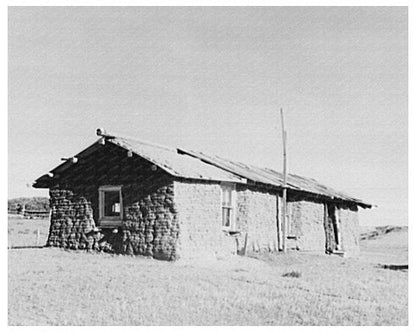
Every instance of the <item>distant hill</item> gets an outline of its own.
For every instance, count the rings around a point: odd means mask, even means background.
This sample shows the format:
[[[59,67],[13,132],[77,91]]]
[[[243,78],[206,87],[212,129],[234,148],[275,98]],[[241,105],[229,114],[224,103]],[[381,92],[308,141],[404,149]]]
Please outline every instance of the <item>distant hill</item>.
[[[49,198],[47,197],[22,197],[20,198],[9,199],[8,202],[8,211],[15,210],[20,206],[24,206],[26,211],[27,210],[45,211],[49,211]]]
[[[393,226],[390,225],[386,226],[379,226],[374,228],[370,230],[363,231],[360,235],[360,240],[364,240],[373,239],[392,232],[399,232],[406,231],[407,233],[408,227],[406,226]]]

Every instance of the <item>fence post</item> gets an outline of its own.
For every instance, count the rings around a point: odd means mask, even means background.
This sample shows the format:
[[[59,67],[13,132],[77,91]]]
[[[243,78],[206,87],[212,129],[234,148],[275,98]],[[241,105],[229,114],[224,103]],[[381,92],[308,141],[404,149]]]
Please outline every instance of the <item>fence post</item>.
[[[36,245],[39,246],[40,240],[40,232],[39,228],[37,228],[36,237]]]
[[[11,234],[10,230],[8,230],[8,249],[12,249],[12,243]]]

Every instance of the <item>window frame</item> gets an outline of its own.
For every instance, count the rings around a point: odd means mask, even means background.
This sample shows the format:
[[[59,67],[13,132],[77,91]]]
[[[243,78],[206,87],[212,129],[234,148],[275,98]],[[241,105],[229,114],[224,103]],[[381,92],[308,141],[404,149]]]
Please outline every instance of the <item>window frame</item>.
[[[293,205],[288,201],[286,205],[287,210],[286,211],[286,223],[287,231],[286,229],[287,235],[287,237],[293,237],[295,236],[293,232],[293,217],[292,219],[293,213]]]
[[[99,197],[99,223],[102,228],[106,226],[110,227],[115,226],[121,226],[123,219],[123,210],[122,189],[122,185],[106,185],[98,187]],[[105,193],[109,192],[119,192],[120,211],[119,216],[105,216]]]
[[[221,182],[220,187],[220,193],[221,215],[221,226],[223,231],[232,232],[236,231],[236,185],[235,183],[227,182]],[[223,187],[227,187],[231,189],[231,205],[227,206],[223,205],[224,200],[223,193]],[[230,226],[225,226],[224,224],[223,213],[223,208],[227,208],[231,210],[230,217]]]

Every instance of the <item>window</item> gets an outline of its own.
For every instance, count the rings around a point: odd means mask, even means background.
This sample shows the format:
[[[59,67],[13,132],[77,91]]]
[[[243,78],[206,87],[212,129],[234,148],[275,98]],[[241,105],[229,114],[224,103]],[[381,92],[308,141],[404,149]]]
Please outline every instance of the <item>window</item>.
[[[235,230],[235,184],[222,184],[221,187],[222,212],[222,226],[224,230],[233,231]]]
[[[287,216],[286,223],[287,230],[286,228],[287,238],[291,239],[295,239],[297,238],[295,226],[296,219],[298,218],[297,213],[296,207],[293,202],[287,202],[287,207],[286,212]]]
[[[122,197],[121,186],[101,186],[99,189],[99,220],[101,226],[116,226],[121,224],[123,216],[123,210]]]
[[[292,219],[292,204],[289,202],[287,202],[286,205],[286,232],[287,236],[290,236],[292,232],[292,227],[291,223]]]

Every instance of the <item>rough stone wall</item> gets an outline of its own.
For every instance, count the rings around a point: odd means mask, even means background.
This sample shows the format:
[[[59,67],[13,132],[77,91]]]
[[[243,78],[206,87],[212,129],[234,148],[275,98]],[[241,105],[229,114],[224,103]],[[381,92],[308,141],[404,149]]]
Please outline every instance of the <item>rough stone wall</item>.
[[[291,236],[299,236],[303,234],[302,231],[302,217],[303,201],[288,201],[287,203],[288,215],[288,235]]]
[[[351,255],[355,255],[360,251],[359,244],[359,226],[358,213],[357,209],[340,208],[338,213],[339,217],[339,222],[341,238],[341,249]]]
[[[173,196],[173,178],[160,169],[152,170],[152,164],[137,156],[128,158],[126,151],[120,148],[107,143],[89,156],[81,160],[55,179],[51,193],[51,206],[52,212],[50,233],[48,241],[48,245],[74,249],[93,249],[128,254],[140,254],[162,259],[176,259],[176,253],[175,248],[178,235],[178,227]],[[98,224],[98,188],[102,185],[122,185],[124,220],[117,233],[113,233],[113,229],[103,229],[100,233],[92,232],[93,226]]]
[[[323,224],[324,222],[324,204],[321,203],[303,200],[298,200],[296,201],[289,201],[287,205],[291,205],[290,209],[291,213],[289,216],[292,231],[291,234],[297,238],[295,239],[288,239],[288,248],[303,251],[325,252],[325,233]]]
[[[327,239],[326,239],[324,222],[325,218],[325,208],[324,203],[302,200],[294,200],[288,202],[289,210],[289,223],[291,223],[291,231],[289,235],[292,235],[296,238],[288,239],[287,243],[289,249],[294,249],[304,251],[325,252]],[[357,208],[353,208],[344,206],[337,206],[336,211],[341,238],[341,244],[340,249],[353,255],[359,251],[359,229]],[[334,232],[334,227],[332,226],[326,231]]]
[[[247,251],[271,250],[277,250],[277,202],[276,193],[246,185],[237,185],[236,226],[241,235],[231,236],[222,230],[221,201],[221,193],[220,184],[188,180],[178,181],[160,169],[153,170],[151,163],[137,156],[128,158],[126,151],[106,143],[88,157],[82,159],[61,175],[54,178],[54,182],[50,192],[51,216],[50,233],[46,245],[74,249],[100,250],[120,253],[148,255],[155,258],[172,260],[181,257],[200,257],[235,253],[246,245]],[[291,234],[296,238],[288,241],[289,248],[305,251],[325,252],[324,213],[324,204],[298,199],[290,202]],[[98,188],[102,185],[122,185],[124,219],[116,234],[110,229],[104,229],[100,232],[93,231],[98,219]],[[339,217],[343,251],[358,252],[358,218],[356,210],[342,207],[339,211]]]
[[[195,257],[214,257],[217,255],[223,255],[236,253],[236,239],[225,234],[222,229],[221,200],[221,193],[220,184],[197,181],[184,180],[174,182],[175,203],[180,231],[177,248],[178,256],[182,258]]]
[[[236,226],[238,230],[244,234],[248,232],[248,227],[249,221],[247,217],[249,213],[249,196],[248,191],[246,186],[237,186],[236,211]]]
[[[93,232],[95,225],[92,215],[92,211],[91,204],[83,197],[79,197],[69,190],[51,189],[50,193],[51,219],[49,234],[46,245],[49,246],[56,246],[71,249],[98,249],[98,245],[99,235]]]
[[[288,225],[288,234],[289,238],[286,240],[287,250],[300,250],[298,240],[303,235],[302,228],[302,201],[287,201]],[[282,197],[279,197],[280,202],[278,207],[282,207]],[[282,218],[282,215],[280,211],[279,218]]]
[[[172,260],[176,259],[176,241],[178,237],[179,229],[176,216],[176,210],[174,204],[174,192],[173,183],[169,185],[160,187],[140,199],[140,200],[125,208],[125,219],[123,225],[123,235],[124,251],[128,254],[136,254],[145,255],[160,259]]]
[[[238,250],[242,250],[246,246],[247,252],[254,251],[278,251],[277,222],[276,216],[277,214],[277,202],[276,193],[271,193],[267,191],[242,185],[237,186],[237,208],[236,225],[241,234],[238,238]],[[247,233],[247,244],[245,244],[246,238]]]

